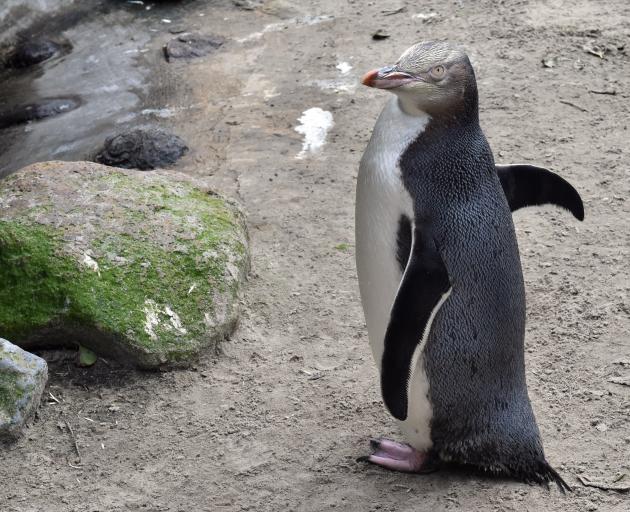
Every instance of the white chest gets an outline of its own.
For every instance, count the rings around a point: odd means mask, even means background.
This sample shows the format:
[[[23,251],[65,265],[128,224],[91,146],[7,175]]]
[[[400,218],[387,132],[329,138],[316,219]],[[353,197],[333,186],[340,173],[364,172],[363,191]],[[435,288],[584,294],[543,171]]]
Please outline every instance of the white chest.
[[[368,146],[362,158],[358,175],[355,220],[356,234],[356,259],[362,303],[365,315],[371,349],[379,370],[383,351],[385,333],[389,322],[390,312],[403,274],[396,257],[398,228],[401,215],[406,215],[413,221],[413,201],[403,184],[399,162],[402,154],[413,140],[423,132],[430,118],[426,115],[416,116],[407,115],[399,109],[397,97],[393,97],[386,105],[378,119]],[[428,386],[421,356],[413,373],[410,388],[408,419],[400,425],[408,441],[416,448],[425,449],[430,446],[429,425],[431,408],[427,398]]]
[[[377,121],[371,138],[361,161],[357,183],[355,225],[357,269],[362,300],[373,354],[378,364],[382,355],[383,340],[389,319],[389,315],[402,275],[396,256],[398,226],[401,215],[406,215],[413,221],[413,201],[403,184],[399,162],[402,154],[413,140],[425,129],[429,116],[409,116],[399,109],[397,98],[393,97],[385,106]]]

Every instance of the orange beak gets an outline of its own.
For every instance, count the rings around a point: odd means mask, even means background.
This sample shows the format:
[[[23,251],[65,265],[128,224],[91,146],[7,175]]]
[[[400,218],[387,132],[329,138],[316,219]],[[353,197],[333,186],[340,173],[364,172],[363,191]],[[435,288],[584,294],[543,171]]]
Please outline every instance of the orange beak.
[[[363,76],[362,80],[362,84],[369,87],[373,87],[374,82],[376,79],[379,73],[379,69],[375,69],[368,72]]]
[[[365,74],[362,79],[362,84],[371,87],[382,89],[390,89],[398,87],[411,82],[419,80],[420,79],[407,73],[397,71],[392,67],[383,67],[383,68],[372,70]]]

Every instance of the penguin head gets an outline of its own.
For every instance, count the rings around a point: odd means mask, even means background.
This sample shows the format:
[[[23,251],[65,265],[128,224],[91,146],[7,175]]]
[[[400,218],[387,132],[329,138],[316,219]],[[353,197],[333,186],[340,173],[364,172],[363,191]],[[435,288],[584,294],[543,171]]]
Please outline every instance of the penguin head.
[[[398,96],[404,110],[409,114],[427,113],[433,115],[458,112],[467,108],[477,108],[477,92],[474,71],[466,53],[460,48],[447,42],[439,41],[419,42],[406,50],[394,65],[370,71],[363,78],[362,83],[366,86],[388,90]]]

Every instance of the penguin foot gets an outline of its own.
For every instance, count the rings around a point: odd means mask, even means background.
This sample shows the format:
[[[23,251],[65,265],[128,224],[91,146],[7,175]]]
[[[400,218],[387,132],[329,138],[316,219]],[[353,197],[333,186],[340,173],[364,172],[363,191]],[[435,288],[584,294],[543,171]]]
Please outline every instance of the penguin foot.
[[[362,457],[357,460],[364,461],[389,469],[402,472],[420,473],[433,470],[425,466],[429,458],[427,454],[419,451],[407,444],[403,444],[387,439],[374,439],[370,441],[371,446],[374,451],[371,455]]]

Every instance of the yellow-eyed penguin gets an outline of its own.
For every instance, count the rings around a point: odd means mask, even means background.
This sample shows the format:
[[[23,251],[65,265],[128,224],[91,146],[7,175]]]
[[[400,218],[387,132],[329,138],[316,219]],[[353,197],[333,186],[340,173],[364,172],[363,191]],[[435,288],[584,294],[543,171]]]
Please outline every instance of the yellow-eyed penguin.
[[[556,482],[561,490],[570,488],[546,460],[527,391],[524,360],[525,304],[523,277],[511,212],[526,205],[553,203],[570,210],[578,219],[583,220],[583,202],[573,187],[553,172],[529,165],[496,166],[489,146],[479,124],[477,88],[474,71],[465,52],[446,42],[421,42],[406,50],[395,65],[368,72],[362,81],[365,85],[394,92],[381,113],[359,167],[356,204],[356,259],[362,301],[373,355],[380,370],[382,395],[387,409],[398,420],[407,444],[382,439],[371,442],[375,452],[365,459],[390,469],[412,472],[425,472],[441,461],[462,464],[532,483]]]

